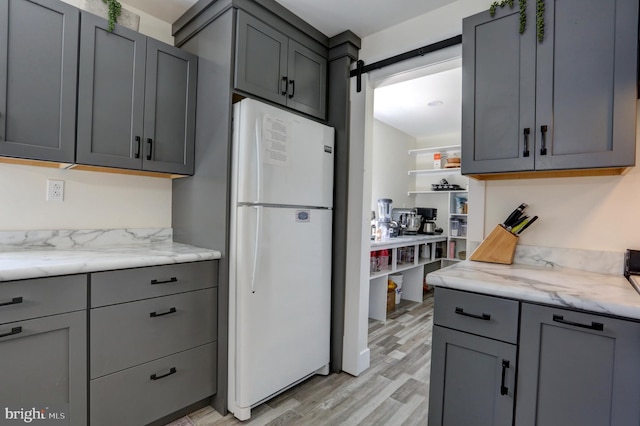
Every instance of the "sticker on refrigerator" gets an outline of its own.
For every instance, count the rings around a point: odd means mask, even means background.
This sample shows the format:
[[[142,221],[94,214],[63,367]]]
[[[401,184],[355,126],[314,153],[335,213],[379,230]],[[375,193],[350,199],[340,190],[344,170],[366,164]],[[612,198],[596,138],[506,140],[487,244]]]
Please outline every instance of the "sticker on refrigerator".
[[[263,116],[262,135],[263,157],[263,164],[268,164],[276,166],[286,167],[289,163],[288,140],[288,133],[289,129],[286,121],[270,115],[266,114]]]
[[[297,210],[296,213],[296,222],[310,222],[310,210]]]

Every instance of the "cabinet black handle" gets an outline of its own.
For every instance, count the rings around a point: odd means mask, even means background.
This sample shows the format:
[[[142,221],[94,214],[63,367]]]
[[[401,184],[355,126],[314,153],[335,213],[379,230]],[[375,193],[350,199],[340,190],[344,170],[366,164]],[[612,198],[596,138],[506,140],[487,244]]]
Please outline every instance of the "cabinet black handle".
[[[178,281],[177,277],[171,277],[170,279],[166,280],[160,280],[152,279],[150,283],[152,285],[169,283],[173,283],[178,282]]]
[[[591,322],[591,325],[586,324],[578,323],[566,320],[562,315],[553,314],[553,321],[556,322],[577,327],[595,330],[599,331],[603,331],[604,328],[603,323],[595,322]]]
[[[148,149],[148,153],[146,157],[147,160],[151,160],[152,159],[153,141],[151,138],[147,138]]]
[[[293,80],[289,80],[289,84],[291,84],[292,88],[291,95],[290,93],[288,97],[290,98],[290,99],[294,97],[295,93],[295,81]]]
[[[141,142],[141,137],[139,136],[135,136],[136,148],[136,150],[134,154],[134,158],[140,158]]]
[[[457,307],[455,309],[455,313],[461,315],[478,319],[484,320],[488,320],[492,319],[490,314],[483,313],[480,315],[464,312],[463,308]]]
[[[505,384],[506,376],[506,371],[510,366],[510,362],[507,360],[502,359],[502,368],[501,383],[500,394],[503,395],[507,395],[508,393],[508,388]]]
[[[177,311],[175,307],[171,307],[167,312],[161,313],[152,312],[150,313],[150,317],[155,318],[153,317],[158,317],[168,315],[174,313],[178,312]]]
[[[541,144],[540,155],[545,155],[547,154],[546,143],[546,135],[548,130],[548,126],[546,125],[542,125],[540,131],[541,129]]]
[[[524,144],[523,157],[529,157],[530,154],[529,149],[529,142],[530,128],[524,128]]]
[[[22,327],[13,327],[10,332],[4,333],[5,334],[0,334],[0,338],[1,338],[13,335],[18,334],[22,332]]]
[[[0,303],[0,306],[5,306],[23,303],[23,298],[21,297],[13,297],[11,301],[2,303]]]
[[[175,367],[171,367],[173,368],[170,368],[169,372],[163,375],[160,375],[152,374],[150,377],[151,380],[158,380],[167,377],[176,373],[177,371]]]
[[[286,95],[288,91],[288,81],[289,81],[287,76],[283,76],[282,79],[281,84],[281,95]],[[284,87],[283,89],[283,85],[282,83],[284,83]]]

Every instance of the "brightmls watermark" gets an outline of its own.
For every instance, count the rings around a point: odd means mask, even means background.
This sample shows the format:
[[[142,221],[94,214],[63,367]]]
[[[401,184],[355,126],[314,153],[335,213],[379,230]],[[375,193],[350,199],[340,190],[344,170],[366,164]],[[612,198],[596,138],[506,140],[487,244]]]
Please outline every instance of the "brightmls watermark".
[[[59,407],[51,408],[47,406],[42,407],[16,408],[6,407],[4,408],[2,425],[24,424],[47,425],[60,425],[58,426],[68,425],[68,409],[62,409]]]

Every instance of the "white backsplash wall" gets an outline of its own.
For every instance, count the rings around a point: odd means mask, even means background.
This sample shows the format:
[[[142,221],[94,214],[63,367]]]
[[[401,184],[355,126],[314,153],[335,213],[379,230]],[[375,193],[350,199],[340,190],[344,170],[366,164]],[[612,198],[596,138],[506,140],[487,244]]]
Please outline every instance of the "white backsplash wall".
[[[0,231],[27,230],[139,228],[164,228],[171,227],[171,207],[172,185],[170,179],[48,168],[18,165],[0,164]],[[46,201],[47,179],[64,180],[64,202]]]
[[[377,212],[377,199],[382,198],[391,198],[393,202],[392,207],[396,208],[409,207],[414,207],[415,199],[408,196],[408,190],[414,186],[413,178],[408,175],[408,170],[413,169],[415,159],[408,154],[408,150],[415,147],[416,140],[411,136],[378,120],[374,120],[373,135],[372,170],[372,193],[371,202],[372,210]]]
[[[623,176],[585,177],[542,179],[524,179],[501,181],[487,181],[486,186],[485,233],[490,232],[496,224],[502,222],[510,212],[522,202],[529,203],[527,213],[541,217],[530,228],[521,235],[519,244],[533,246],[568,248],[620,252],[630,248],[640,249],[640,227],[637,222],[640,217],[640,149],[636,144],[636,167],[632,168]],[[636,140],[640,139],[638,130]]]

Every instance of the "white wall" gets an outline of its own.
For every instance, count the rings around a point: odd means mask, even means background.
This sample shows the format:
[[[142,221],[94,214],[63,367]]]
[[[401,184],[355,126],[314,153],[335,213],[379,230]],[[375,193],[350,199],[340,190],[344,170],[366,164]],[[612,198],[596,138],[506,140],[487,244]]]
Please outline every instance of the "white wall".
[[[483,199],[485,206],[481,223],[472,228],[480,232],[469,239],[481,239],[508,215],[521,201],[530,204],[528,211],[541,217],[538,222],[522,235],[519,244],[552,247],[589,249],[620,252],[628,248],[640,248],[640,226],[635,226],[634,219],[640,216],[640,170],[636,167],[623,176],[514,180],[482,182],[470,180],[470,191],[485,191]],[[462,0],[362,39],[361,59],[369,63],[462,33],[462,17],[488,9],[490,2],[477,0]],[[640,165],[640,155],[636,155],[636,164]],[[469,229],[471,233],[472,227],[470,217]]]
[[[406,173],[415,166],[415,158],[408,155],[408,150],[415,147],[416,140],[411,136],[378,120],[374,120],[373,132],[372,171],[371,206],[373,211],[377,211],[377,200],[381,198],[389,198],[393,200],[392,208],[413,207],[415,200],[408,196],[408,190],[414,186],[413,178]]]
[[[170,179],[123,175],[107,173],[66,170],[18,165],[0,164],[0,231],[17,230],[86,229],[142,228],[153,227],[171,227],[171,207],[172,185]],[[132,8],[123,3],[124,7],[140,15],[140,32],[170,44],[174,44],[170,33],[171,25]],[[62,203],[46,201],[46,182],[48,178],[65,180],[65,199]],[[83,0],[63,0],[79,9]]]
[[[31,166],[0,164],[0,226],[0,231],[19,230],[86,229],[144,228],[155,227],[171,227],[171,179],[123,175],[107,173],[57,169]],[[46,201],[46,188],[48,178],[65,180],[64,192],[65,198],[63,202]]]
[[[172,45],[174,44],[171,34],[171,24],[160,20],[157,18],[128,5],[125,1],[121,1],[122,7],[140,16],[139,32],[156,39]],[[61,0],[80,9],[83,9],[83,4],[85,0]]]
[[[624,176],[510,180],[508,181],[487,181],[486,186],[486,207],[485,228],[487,233],[521,202],[526,202],[530,205],[526,211],[540,216],[539,220],[521,235],[520,244],[526,245],[622,252],[629,248],[640,249],[640,227],[636,222],[640,215],[640,148],[636,142],[636,167],[631,169]],[[640,140],[640,132],[636,132],[636,141]]]

